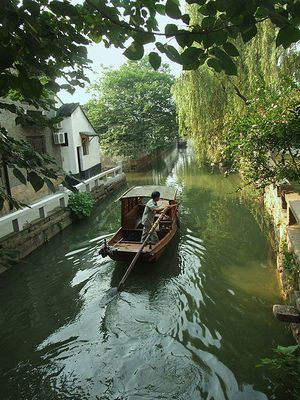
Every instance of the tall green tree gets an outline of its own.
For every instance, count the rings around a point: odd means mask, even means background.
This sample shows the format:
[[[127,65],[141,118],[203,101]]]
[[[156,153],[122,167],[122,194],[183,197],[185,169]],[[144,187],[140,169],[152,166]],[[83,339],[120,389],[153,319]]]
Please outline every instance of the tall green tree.
[[[143,154],[149,154],[159,149],[165,148],[176,140],[178,133],[175,105],[171,93],[171,88],[174,82],[174,78],[170,73],[167,66],[162,66],[159,71],[154,71],[146,61],[130,62],[123,65],[117,70],[109,68],[103,69],[100,79],[90,87],[93,98],[86,106],[89,116],[100,136],[100,144],[109,154],[123,156],[130,158],[137,158]]]

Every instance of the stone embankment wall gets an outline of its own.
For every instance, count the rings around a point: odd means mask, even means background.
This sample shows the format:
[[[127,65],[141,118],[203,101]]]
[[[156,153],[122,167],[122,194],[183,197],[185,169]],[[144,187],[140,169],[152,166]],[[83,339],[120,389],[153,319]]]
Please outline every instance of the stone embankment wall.
[[[43,211],[41,217],[28,222],[24,223],[24,217],[22,217],[22,210],[16,212],[17,217],[8,222],[10,215],[0,218],[0,227],[3,233],[8,227],[9,222],[16,226],[17,224],[17,229],[13,232],[1,237],[0,242],[0,248],[5,249],[11,249],[16,250],[17,260],[20,260],[45,243],[72,223],[71,213],[67,208],[67,203],[65,199],[71,192],[67,190],[60,195],[56,193],[43,201],[32,205],[28,212],[34,213],[35,205],[38,205],[38,211]],[[94,176],[93,188],[90,187],[92,178],[78,185],[80,191],[89,191],[94,199],[98,202],[104,199],[110,194],[124,184],[126,180],[125,174],[120,170],[114,169],[100,174],[98,178]],[[51,210],[49,207],[53,202],[57,196],[65,196],[59,199],[58,206]],[[0,265],[0,273],[5,271],[7,268]],[[10,217],[14,218],[13,213]]]
[[[274,226],[275,241],[277,246],[277,268],[282,286],[283,293],[290,305],[294,307],[300,318],[300,277],[299,273],[300,267],[300,197],[299,193],[293,191],[291,187],[287,186],[280,187],[273,185],[266,188],[264,198],[265,207],[272,218]],[[300,324],[292,322],[291,327],[296,341],[300,344]],[[293,276],[293,283],[291,284],[290,276],[292,272]]]
[[[170,155],[174,149],[177,149],[177,143],[175,146],[175,144],[170,146],[165,150],[161,150],[156,152],[152,154],[143,156],[136,160],[131,160],[123,161],[123,169],[125,172],[129,172],[142,171],[150,167],[157,161],[165,158],[165,157]]]
[[[126,159],[120,157],[114,156],[110,157],[102,153],[101,158],[102,165],[105,168],[112,168],[114,165],[122,163],[122,167],[125,172],[135,172],[142,171],[152,166],[155,161],[163,159],[171,153],[177,148],[177,144],[174,143],[173,145],[169,146],[164,150],[157,151],[152,154],[148,155],[143,155],[141,150],[140,158],[132,160]]]

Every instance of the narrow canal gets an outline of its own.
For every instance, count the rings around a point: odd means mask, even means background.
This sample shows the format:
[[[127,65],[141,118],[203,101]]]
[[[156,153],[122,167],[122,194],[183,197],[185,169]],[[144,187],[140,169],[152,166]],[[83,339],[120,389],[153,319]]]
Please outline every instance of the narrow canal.
[[[287,399],[284,393],[277,397],[271,395],[271,388],[275,383],[271,373],[255,367],[261,357],[270,356],[272,345],[287,344],[291,339],[283,325],[272,317],[272,303],[280,301],[271,247],[253,215],[236,191],[238,183],[235,177],[225,178],[202,167],[188,150],[180,151],[175,161],[167,158],[149,172],[128,174],[128,184],[165,184],[177,186],[181,201],[181,226],[180,233],[157,264],[138,266],[127,280],[124,292],[107,305],[103,300],[105,292],[117,285],[127,267],[98,256],[97,242],[89,240],[114,231],[119,227],[119,204],[114,202],[120,192],[96,207],[93,216],[88,221],[75,224],[24,260],[24,262],[0,277],[0,351],[1,357],[0,398],[16,400],[88,399],[115,400],[165,399],[192,400],[196,399],[239,400]]]

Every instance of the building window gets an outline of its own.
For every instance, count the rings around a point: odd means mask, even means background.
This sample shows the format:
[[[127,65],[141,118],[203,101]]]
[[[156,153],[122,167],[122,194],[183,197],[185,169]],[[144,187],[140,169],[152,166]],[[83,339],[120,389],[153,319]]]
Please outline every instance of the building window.
[[[62,146],[66,146],[64,147],[68,146],[68,134],[69,133],[65,132],[64,133],[65,142],[62,144],[60,145]]]
[[[89,153],[89,142],[88,140],[84,140],[82,143],[83,155],[88,155]]]
[[[34,110],[26,110],[26,114],[33,118],[39,118],[43,116],[43,112],[42,111]]]
[[[34,150],[41,154],[43,154],[47,153],[46,149],[46,145],[45,136],[41,135],[39,136],[27,136],[27,140],[31,145]]]

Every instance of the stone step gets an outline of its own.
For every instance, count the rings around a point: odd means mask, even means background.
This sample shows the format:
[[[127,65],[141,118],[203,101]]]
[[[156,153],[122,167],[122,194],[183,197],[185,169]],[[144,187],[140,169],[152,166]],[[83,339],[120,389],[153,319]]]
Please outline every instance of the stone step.
[[[276,318],[281,321],[289,323],[300,323],[300,313],[299,313],[297,308],[292,306],[282,305],[273,305],[273,313]]]
[[[288,225],[291,225],[296,223],[300,226],[300,195],[297,193],[289,193],[285,195],[285,199],[287,204],[288,210]]]
[[[296,257],[299,264],[300,264],[300,229],[298,225],[293,225],[295,226],[288,226],[287,228],[287,232],[289,243],[291,247],[291,249],[294,253]]]

